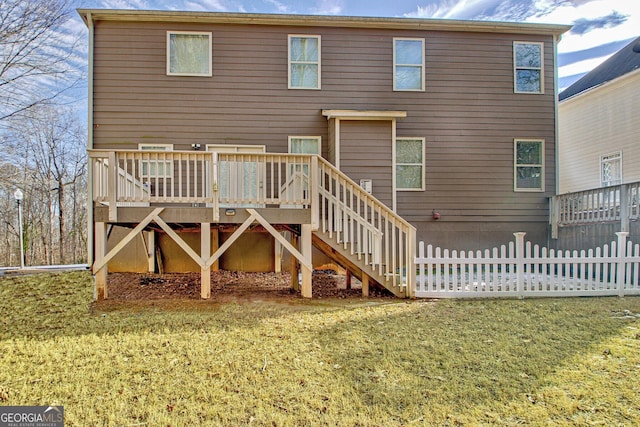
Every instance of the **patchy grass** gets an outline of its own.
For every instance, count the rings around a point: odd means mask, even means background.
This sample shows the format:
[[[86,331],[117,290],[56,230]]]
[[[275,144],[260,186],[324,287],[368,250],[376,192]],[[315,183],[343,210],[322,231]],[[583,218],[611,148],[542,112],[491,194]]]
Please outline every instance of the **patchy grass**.
[[[73,273],[0,279],[0,405],[64,405],[67,426],[250,425],[296,426],[301,425],[385,426],[434,425],[640,425],[640,324],[635,313],[640,313],[640,297],[461,301],[339,300],[226,303],[179,300],[92,304],[92,285],[88,273]]]

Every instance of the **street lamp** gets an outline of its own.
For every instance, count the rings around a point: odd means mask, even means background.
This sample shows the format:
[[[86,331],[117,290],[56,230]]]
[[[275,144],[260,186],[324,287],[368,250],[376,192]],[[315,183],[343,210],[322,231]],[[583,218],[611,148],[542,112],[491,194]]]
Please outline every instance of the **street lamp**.
[[[23,232],[22,209],[21,202],[23,199],[23,193],[20,189],[16,189],[14,193],[14,197],[17,203],[18,208],[19,228],[20,253],[20,269],[24,269],[25,265],[24,260],[24,253]]]

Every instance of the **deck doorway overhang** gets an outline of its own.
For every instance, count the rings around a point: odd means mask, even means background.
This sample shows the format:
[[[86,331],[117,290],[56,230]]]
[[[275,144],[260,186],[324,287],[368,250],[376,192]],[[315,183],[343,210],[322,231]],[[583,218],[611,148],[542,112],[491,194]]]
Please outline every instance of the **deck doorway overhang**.
[[[321,112],[328,120],[329,130],[328,160],[337,168],[365,187],[365,183],[371,193],[392,210],[396,210],[395,177],[395,155],[396,127],[397,120],[407,117],[406,111],[390,110],[350,110],[326,109]]]

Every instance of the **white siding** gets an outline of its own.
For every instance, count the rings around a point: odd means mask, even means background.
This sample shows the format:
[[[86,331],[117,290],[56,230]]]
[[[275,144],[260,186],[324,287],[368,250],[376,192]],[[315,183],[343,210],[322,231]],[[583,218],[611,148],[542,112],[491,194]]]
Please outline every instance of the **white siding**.
[[[600,156],[622,150],[622,183],[640,181],[640,120],[638,114],[640,103],[640,70],[636,70],[602,86],[563,101],[559,106],[559,194],[596,188],[600,187]]]

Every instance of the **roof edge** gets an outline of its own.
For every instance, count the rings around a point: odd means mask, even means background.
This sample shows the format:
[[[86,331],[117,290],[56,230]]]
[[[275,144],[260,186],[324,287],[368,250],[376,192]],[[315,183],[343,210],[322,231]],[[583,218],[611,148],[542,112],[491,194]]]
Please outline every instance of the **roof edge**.
[[[583,95],[587,95],[599,90],[628,79],[634,78],[640,74],[640,68],[639,68],[610,80],[608,80],[577,93],[566,98],[558,101],[560,105],[578,99]]]
[[[511,22],[501,21],[477,21],[438,19],[370,17],[323,15],[260,14],[248,13],[204,12],[149,10],[84,9],[83,9],[76,10],[88,26],[90,16],[92,21],[105,20],[117,21],[174,22],[267,25],[311,26],[367,28],[455,31],[478,32],[530,34],[559,36],[570,29],[571,25]]]

